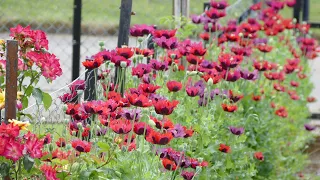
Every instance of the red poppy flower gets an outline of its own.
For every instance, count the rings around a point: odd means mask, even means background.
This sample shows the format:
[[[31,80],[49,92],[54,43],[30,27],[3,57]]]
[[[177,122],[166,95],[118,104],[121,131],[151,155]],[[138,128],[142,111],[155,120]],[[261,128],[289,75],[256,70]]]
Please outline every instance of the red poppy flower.
[[[210,18],[213,19],[218,19],[222,17],[226,16],[226,11],[224,10],[219,10],[214,8],[210,8],[210,9],[205,11],[206,15]]]
[[[153,41],[159,46],[166,49],[174,49],[178,46],[178,42],[177,38],[173,37],[172,37],[168,39],[164,37],[160,37],[162,38],[154,38]]]
[[[153,103],[155,110],[157,114],[165,115],[169,115],[173,112],[174,108],[178,105],[179,101],[175,100],[171,101],[173,102],[166,100],[157,100],[159,101],[154,101]]]
[[[156,125],[157,128],[160,129],[167,129],[174,128],[174,124],[172,122],[169,118],[165,117],[161,120],[159,120],[156,118],[152,116],[150,116],[150,119],[153,120]]]
[[[253,65],[255,69],[259,70],[257,71],[262,71],[271,70],[272,67],[271,66],[268,61],[255,61]]]
[[[231,103],[235,103],[242,99],[244,97],[243,94],[234,94],[232,90],[229,90],[229,98],[231,102]]]
[[[162,158],[162,163],[164,168],[171,171],[175,171],[177,168],[177,166],[175,162],[171,160],[166,158]]]
[[[285,87],[278,83],[274,83],[273,86],[275,90],[285,92],[286,88],[285,90]]]
[[[238,108],[237,105],[227,104],[229,105],[225,104],[221,104],[222,107],[224,111],[229,112],[235,112],[237,109]]]
[[[87,59],[83,62],[82,63],[84,67],[85,65],[86,69],[94,69],[100,67],[100,66],[103,62],[103,57],[100,56],[93,59],[93,60],[91,59]]]
[[[211,81],[212,79],[212,83],[215,84],[219,83],[222,78],[221,75],[217,74],[206,74],[201,77],[207,82],[210,80]]]
[[[152,33],[152,34],[155,38],[159,38],[164,37],[167,39],[168,39],[175,36],[175,34],[177,30],[178,29],[174,29],[172,30],[154,30]]]
[[[156,131],[152,129],[150,129],[150,132],[146,136],[146,140],[151,143],[153,144],[164,145],[168,144],[173,138],[173,136],[171,132],[161,133]]]
[[[147,124],[144,122],[137,122],[139,123],[135,123],[134,126],[134,132],[138,135],[143,135],[145,134],[147,136],[149,134],[151,127]]]
[[[162,86],[159,86],[151,84],[140,84],[138,88],[139,90],[140,88],[143,92],[148,93],[156,93],[154,92]]]
[[[225,9],[228,5],[227,1],[225,0],[218,0],[220,1],[211,0],[210,4],[211,6],[212,7],[216,9],[220,9],[221,10]]]
[[[227,40],[233,42],[234,42],[238,41],[240,37],[239,36],[238,34],[234,33],[228,33],[227,35],[226,33]]]
[[[191,86],[187,87],[186,86],[186,91],[188,96],[193,97],[197,96],[199,93],[199,87]]]
[[[90,152],[91,148],[91,143],[86,141],[82,141],[78,139],[72,141],[72,146],[76,151],[81,152]]]
[[[194,132],[194,130],[192,128],[188,129],[184,126],[183,125],[184,133],[185,133],[184,138],[192,137]]]
[[[75,99],[76,101],[77,95],[77,91],[71,91],[70,93],[66,93],[61,96],[59,96],[59,99],[64,103],[74,102]]]
[[[252,95],[252,100],[256,101],[260,101],[261,100],[261,96],[259,95]]]
[[[116,48],[116,51],[117,55],[122,56],[127,59],[131,58],[132,57],[134,53],[133,48],[127,47],[123,47],[121,48]]]
[[[241,78],[241,74],[239,69],[233,69],[235,70],[227,71],[229,72],[225,71],[223,73],[224,80],[225,79],[228,81],[234,82]]]
[[[186,57],[186,60],[191,64],[196,64],[194,65],[199,64],[203,61],[203,58],[198,56],[196,56],[192,54],[188,54]]]
[[[256,47],[260,50],[259,51],[266,53],[271,51],[272,50],[272,46],[271,46],[264,44],[260,44]]]
[[[110,127],[115,133],[120,134],[125,134],[129,133],[132,129],[132,125],[130,121],[129,120],[121,119],[119,120],[113,120],[109,122],[109,125]]]
[[[152,106],[152,101],[147,98],[147,97],[142,94],[138,95],[139,94],[127,94],[126,96],[130,103],[131,104],[135,106],[142,107],[148,107]]]
[[[149,64],[139,64],[135,67],[132,67],[132,73],[133,77],[135,75],[139,77],[139,78],[143,77],[144,74],[147,74],[151,72],[151,68]]]
[[[260,3],[257,3],[251,6],[250,9],[254,11],[260,10],[261,8],[262,2],[258,2]]]
[[[263,161],[264,159],[263,153],[261,152],[256,152],[255,151],[254,156],[257,160]]]
[[[219,151],[226,153],[232,152],[231,151],[231,150],[230,146],[228,146],[224,144],[220,144]]]
[[[219,61],[222,67],[222,68],[226,70],[230,68],[234,68],[238,66],[242,61],[243,60],[243,56],[238,55],[224,54],[220,54],[218,58]]]
[[[195,172],[189,171],[191,172],[187,171],[183,171],[182,170],[181,175],[185,180],[192,180],[195,174]]]
[[[189,50],[188,50],[190,54],[192,54],[196,56],[201,56],[205,55],[206,51],[207,51],[203,46],[202,42],[198,42],[200,43],[192,43],[189,48]]]
[[[56,145],[59,147],[65,147],[66,146],[66,142],[64,138],[60,138],[56,141]]]
[[[168,90],[171,92],[176,92],[182,89],[182,83],[177,81],[168,81],[166,85],[167,85]]]
[[[291,86],[295,87],[299,87],[299,82],[293,81],[290,82]]]
[[[208,41],[210,38],[210,34],[208,33],[202,33],[198,36],[201,36],[199,37],[205,41]]]
[[[307,97],[307,101],[310,103],[317,101],[316,100],[316,98],[314,97]]]
[[[286,118],[288,115],[288,113],[285,107],[281,106],[283,107],[278,108],[275,112],[275,114],[281,117]]]
[[[145,57],[152,56],[154,54],[154,50],[152,49],[144,49],[140,50],[138,54],[140,54],[144,56]]]

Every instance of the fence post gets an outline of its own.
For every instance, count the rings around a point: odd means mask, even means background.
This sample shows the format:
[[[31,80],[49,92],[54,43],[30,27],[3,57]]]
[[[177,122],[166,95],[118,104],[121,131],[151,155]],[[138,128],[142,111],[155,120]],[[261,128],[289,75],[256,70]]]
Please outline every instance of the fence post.
[[[18,56],[18,42],[15,40],[7,40],[7,45],[6,50],[7,54],[6,59],[6,79],[5,100],[5,117],[4,121],[7,125],[9,119],[16,119],[16,108],[17,90],[17,86]]]
[[[73,49],[72,60],[73,58],[72,65],[72,80],[74,80],[79,76],[80,64],[80,53],[81,35],[81,14],[82,4],[82,0],[74,0],[74,5],[73,30]]]
[[[119,27],[118,43],[117,45],[120,49],[122,45],[128,45],[129,41],[129,34],[131,18],[132,6],[132,0],[121,0],[120,14]],[[120,88],[120,92],[122,96],[124,93],[125,77],[124,77],[123,81],[118,84],[118,88]],[[115,79],[115,83],[117,83],[117,77],[120,73],[120,76],[125,69],[123,69],[119,67],[116,68]]]
[[[304,0],[303,5],[303,18],[302,16],[303,21],[304,21],[308,22],[309,20],[309,7],[310,3],[309,5],[309,0]]]
[[[297,21],[297,23],[300,23],[300,14],[302,2],[302,0],[297,0],[295,5],[293,9],[293,19],[294,17]]]
[[[190,0],[181,0],[181,15],[187,17],[188,19],[189,15],[190,3]]]

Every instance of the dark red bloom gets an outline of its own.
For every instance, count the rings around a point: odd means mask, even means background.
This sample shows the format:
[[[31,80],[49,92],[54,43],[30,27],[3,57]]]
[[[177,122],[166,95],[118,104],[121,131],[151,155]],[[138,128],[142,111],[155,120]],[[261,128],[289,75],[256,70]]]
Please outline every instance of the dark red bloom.
[[[186,87],[186,91],[188,95],[188,96],[193,97],[197,96],[199,93],[199,87],[193,86],[188,86],[190,87]]]
[[[210,34],[208,33],[202,33],[198,36],[205,41],[208,41],[210,38]]]
[[[268,61],[255,61],[253,65],[255,69],[259,70],[257,71],[262,71],[271,70],[272,67],[271,66]]]
[[[243,56],[237,55],[235,55],[227,54],[224,53],[219,55],[218,59],[222,67],[222,68],[226,70],[230,68],[234,68],[239,65],[242,61],[243,60]]]
[[[150,131],[148,135],[146,135],[146,140],[151,143],[153,144],[164,145],[168,144],[173,138],[173,136],[171,132],[161,133],[156,131],[152,129],[150,129]]]
[[[314,97],[307,97],[307,100],[309,103],[317,101],[316,100],[316,98]]]
[[[159,38],[154,38],[153,41],[159,46],[165,49],[174,49],[178,46],[178,42],[177,38],[173,37],[172,37],[168,39],[164,38],[166,37],[163,37]]]
[[[143,49],[139,51],[138,54],[140,54],[144,56],[145,57],[152,56],[154,54],[154,50],[152,49]]]
[[[72,141],[72,146],[76,151],[81,152],[90,152],[91,148],[91,143],[86,141],[82,141],[78,139]]]
[[[221,0],[217,1],[215,0],[211,0],[210,4],[211,6],[212,7],[216,9],[221,9],[221,10],[226,8],[228,5],[227,1],[225,0]]]
[[[175,162],[171,160],[166,158],[162,158],[162,163],[164,168],[171,171],[175,171],[177,168],[177,166]]]
[[[135,75],[139,77],[139,78],[143,77],[144,74],[147,74],[151,72],[151,68],[149,64],[139,64],[135,67],[132,67],[132,73],[133,77]]]
[[[168,39],[175,36],[175,34],[177,30],[178,29],[174,29],[172,30],[154,30],[152,33],[152,34],[155,38],[159,38],[164,37],[167,39]]]
[[[123,47],[121,48],[116,48],[116,51],[117,55],[122,56],[127,59],[131,58],[132,57],[134,53],[133,48],[127,47]]]
[[[228,81],[234,82],[241,78],[241,75],[240,70],[236,69],[232,70],[226,71],[223,72],[224,79],[226,79]]]
[[[188,54],[186,57],[186,60],[191,64],[199,64],[203,61],[203,57],[196,56],[192,54]]]
[[[278,83],[274,83],[273,86],[275,90],[285,92],[286,88],[285,87]]]
[[[231,151],[231,150],[230,146],[228,146],[224,144],[220,144],[219,151],[226,153],[232,152]]]
[[[135,25],[130,28],[130,35],[136,37],[147,35],[151,33],[154,29],[155,28],[151,25],[148,25],[142,24],[140,25]]]
[[[256,101],[260,101],[261,100],[261,96],[259,95],[254,95],[253,93],[252,98],[252,100]]]
[[[229,95],[228,93],[229,97],[229,100],[230,98],[231,103],[235,103],[242,99],[244,97],[243,94],[234,94],[232,90],[229,90]]]
[[[192,43],[189,48],[189,53],[194,55],[197,56],[201,56],[205,55],[206,51],[207,51],[203,46],[202,42],[198,42],[200,43]]]
[[[132,129],[132,125],[130,121],[129,120],[121,119],[119,120],[113,120],[108,123],[110,123],[109,125],[110,127],[115,133],[120,134],[125,134],[129,133]]]
[[[257,47],[260,51],[266,53],[271,51],[272,50],[272,46],[270,46],[266,44],[259,44]]]
[[[66,146],[66,142],[64,138],[60,138],[56,141],[56,145],[59,147],[65,147]]]
[[[189,171],[191,172],[187,171],[182,171],[181,176],[186,180],[192,180],[195,174],[195,172]]]
[[[142,107],[148,107],[152,106],[152,104],[151,100],[150,100],[145,96],[143,94],[137,95],[139,94],[127,94],[126,96],[130,103],[131,104],[135,106]]]
[[[224,111],[229,112],[235,112],[237,109],[238,108],[237,105],[233,104],[235,105],[231,104],[221,104],[222,107]]]
[[[178,105],[179,101],[175,100],[171,101],[173,102],[166,100],[157,100],[159,101],[154,101],[153,103],[155,110],[157,114],[165,115],[169,115],[173,112],[174,108]]]
[[[206,14],[209,18],[214,19],[218,19],[222,17],[226,16],[226,14],[225,10],[219,10],[214,8],[210,8],[210,9],[205,11]]]
[[[261,152],[256,152],[255,151],[254,156],[257,160],[263,161],[264,159],[263,153]]]
[[[156,128],[161,129],[167,129],[174,128],[174,124],[172,122],[169,118],[165,117],[161,120],[159,120],[156,118],[152,116],[150,116],[150,119],[153,120],[156,125]]]
[[[59,97],[59,98],[63,103],[67,103],[72,102],[77,98],[77,91],[71,91],[71,93],[66,93]]]
[[[281,106],[283,107],[278,108],[275,112],[275,114],[281,117],[286,118],[288,115],[288,113],[285,107]]]
[[[144,122],[137,122],[139,123],[135,123],[134,126],[134,132],[138,135],[143,135],[145,134],[147,136],[149,134],[151,127],[147,124]]]
[[[156,93],[154,92],[162,86],[159,86],[151,84],[140,84],[139,86],[139,90],[140,88],[143,92],[148,93]]]
[[[168,90],[171,92],[176,92],[182,89],[182,83],[177,81],[168,81],[166,85],[167,85]]]
[[[84,67],[85,65],[86,69],[94,69],[100,67],[100,66],[103,62],[103,57],[99,56],[100,57],[97,57],[93,59],[87,59],[83,62],[82,63]]]
[[[291,86],[295,87],[299,87],[299,82],[293,81],[290,82]]]
[[[309,124],[304,124],[305,129],[308,131],[312,131],[316,129],[316,126],[313,126]]]

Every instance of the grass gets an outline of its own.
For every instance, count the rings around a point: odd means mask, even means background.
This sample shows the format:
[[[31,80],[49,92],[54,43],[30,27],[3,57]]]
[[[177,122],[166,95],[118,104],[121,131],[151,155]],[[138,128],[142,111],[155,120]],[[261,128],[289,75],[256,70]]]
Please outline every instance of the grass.
[[[3,30],[7,31],[7,28],[3,28],[3,26],[10,27],[20,23],[24,25],[31,24],[36,28],[40,25],[45,28],[49,32],[56,32],[57,28],[66,29],[71,29],[73,16],[73,0],[34,0],[30,1],[26,0],[2,0],[0,4],[1,9],[0,14],[0,31]],[[83,26],[89,31],[93,29],[100,29],[104,30],[108,28],[112,28],[111,34],[116,32],[119,22],[120,11],[119,9],[121,0],[83,0],[82,21]],[[168,16],[172,15],[172,0],[133,0],[133,4],[132,11],[136,12],[136,15],[132,16],[132,20],[131,24],[158,24],[160,17]],[[320,0],[310,0],[310,21],[320,22]],[[203,3],[210,0],[190,0],[190,14],[200,14],[203,10]],[[292,9],[287,8],[282,12],[283,16],[288,18],[292,17]],[[251,0],[241,0],[240,6],[248,6],[243,4],[247,2],[251,2]],[[320,29],[315,29],[313,34],[320,34]],[[229,4],[233,3],[238,0],[229,0]]]

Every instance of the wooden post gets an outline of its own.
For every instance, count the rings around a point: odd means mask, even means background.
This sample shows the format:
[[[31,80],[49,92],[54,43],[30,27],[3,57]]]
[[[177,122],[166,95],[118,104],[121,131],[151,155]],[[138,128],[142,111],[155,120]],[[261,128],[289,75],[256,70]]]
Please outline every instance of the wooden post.
[[[4,121],[7,125],[9,119],[16,119],[16,107],[17,91],[17,87],[18,57],[18,42],[15,40],[7,40],[6,53],[7,53],[6,60],[6,79],[5,100],[5,117]]]
[[[79,77],[80,63],[80,54],[81,36],[81,14],[82,4],[82,0],[74,0],[74,4],[73,29],[73,41],[72,66],[72,80],[74,80]]]
[[[180,19],[179,19],[181,16],[181,0],[174,0],[173,5],[173,13],[175,20],[176,24],[176,28],[179,28],[180,26]]]
[[[120,15],[119,29],[118,42],[118,46],[120,49],[122,45],[128,45],[129,41],[129,33],[131,20],[132,4],[132,0],[121,0]],[[115,79],[115,83],[117,83],[117,77],[120,73],[120,76],[124,70],[124,69],[117,67],[116,70]],[[121,95],[125,94],[124,93],[125,77],[122,82],[121,81],[119,85]]]

